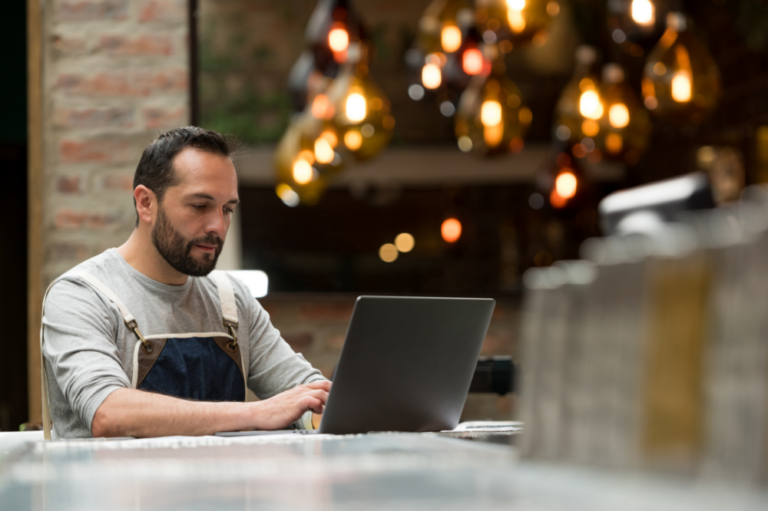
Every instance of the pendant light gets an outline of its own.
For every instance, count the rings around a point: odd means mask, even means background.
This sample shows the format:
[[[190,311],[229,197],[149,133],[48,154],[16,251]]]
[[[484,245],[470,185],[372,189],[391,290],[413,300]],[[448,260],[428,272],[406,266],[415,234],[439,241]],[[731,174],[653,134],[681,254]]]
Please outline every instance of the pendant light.
[[[505,76],[505,66],[496,46],[486,46],[484,55],[492,64],[488,73],[475,76],[461,97],[455,119],[455,132],[459,148],[464,152],[472,152],[482,155],[486,155],[520,151],[523,146],[523,138],[532,120],[532,114],[529,108],[523,105],[522,94],[516,85]]]
[[[541,45],[546,39],[546,32],[552,20],[560,12],[560,3],[556,0],[476,0],[476,18],[485,43],[491,44],[509,41],[514,46],[527,44],[533,42],[537,45]]]
[[[362,45],[351,45],[349,52],[349,62],[339,74],[334,85],[345,92],[334,101],[334,124],[337,128],[339,140],[339,147],[360,161],[372,158],[385,148],[390,142],[395,121],[391,113],[391,106],[387,97],[370,76],[367,61],[367,48]]]
[[[576,49],[576,65],[573,76],[563,90],[555,109],[555,116],[556,120],[554,131],[555,138],[564,143],[579,143],[585,138],[591,138],[597,136],[600,130],[600,120],[604,114],[604,110],[598,85],[598,76],[594,69],[597,56],[596,50],[590,46],[582,45]]]
[[[424,97],[425,93],[431,91],[435,93],[440,104],[454,96],[453,101],[458,98],[458,94],[466,85],[467,80],[461,81],[466,77],[456,71],[456,63],[467,44],[467,36],[474,32],[474,11],[469,0],[432,0],[419,21],[419,28],[415,47],[407,51],[406,60],[410,68],[409,77],[409,96],[417,101]],[[460,90],[456,91],[457,86]]]
[[[351,7],[349,0],[319,0],[319,1],[308,22],[306,32],[306,39],[314,58],[315,68],[324,75],[334,77],[338,71],[339,66],[347,62],[349,45],[354,41],[366,41],[366,34],[358,16]]]
[[[657,6],[659,0],[607,0],[607,22],[612,40],[616,43],[629,45],[652,36],[657,25],[657,21],[662,15],[663,5]]]
[[[630,164],[636,164],[640,157],[648,148],[652,129],[648,113],[642,106],[633,89],[626,81],[624,70],[617,64],[607,64],[603,71],[603,81],[602,98],[605,110],[600,124],[599,145],[604,156],[609,159],[625,161]]]
[[[672,12],[667,15],[667,29],[657,45],[652,51],[645,66],[642,82],[642,90],[645,106],[655,115],[676,124],[699,124],[716,108],[721,92],[721,86],[719,69],[711,56],[691,32],[689,19],[682,12]]]

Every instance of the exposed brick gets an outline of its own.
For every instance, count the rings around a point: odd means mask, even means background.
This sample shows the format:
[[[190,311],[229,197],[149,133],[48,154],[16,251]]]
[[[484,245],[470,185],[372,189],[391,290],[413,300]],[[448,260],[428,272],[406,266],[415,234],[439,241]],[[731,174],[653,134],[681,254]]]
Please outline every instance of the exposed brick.
[[[83,228],[99,230],[114,226],[120,224],[120,215],[115,213],[104,213],[88,211],[76,211],[69,209],[61,209],[56,214],[54,221],[54,227],[61,229],[79,229]]]
[[[142,110],[144,120],[144,124],[147,129],[168,128],[173,128],[188,124],[188,113],[186,107],[181,107],[171,110],[160,107],[147,107]]]
[[[302,305],[299,312],[299,320],[315,320],[338,321],[348,321],[351,317],[354,304],[314,303],[316,304]]]
[[[124,20],[128,18],[128,0],[104,0],[97,1],[61,2],[57,4],[57,20],[61,22],[104,20]]]
[[[59,176],[56,181],[56,187],[57,191],[62,193],[69,194],[79,194],[83,192],[83,190],[81,182],[81,178],[78,176]]]
[[[130,152],[130,144],[125,140],[118,139],[114,140],[90,140],[84,141],[64,140],[59,143],[59,160],[63,163],[72,163],[91,162],[112,163],[127,162],[136,158],[136,155]]]
[[[166,55],[170,55],[175,51],[170,37],[166,35],[143,35],[136,37],[132,37],[117,35],[103,35],[100,40],[97,49],[106,53],[106,54],[119,56],[124,55],[156,55],[161,56]]]
[[[188,85],[188,71],[184,69],[173,69],[158,71],[106,72],[91,76],[79,74],[61,74],[57,77],[56,88],[68,94],[75,95],[104,96],[126,96],[130,97],[149,96],[154,94],[186,92]]]
[[[70,109],[59,108],[54,111],[54,122],[56,126],[71,129],[80,129],[110,127],[132,127],[134,124],[134,108],[130,107],[109,107],[105,108],[92,108]]]
[[[80,38],[71,38],[58,35],[54,35],[52,38],[52,46],[55,51],[60,54],[77,54],[85,52],[87,48],[87,44],[85,40]]]
[[[303,352],[307,350],[312,343],[313,339],[313,334],[310,332],[299,332],[295,333],[282,333],[283,338],[292,348],[295,352]]]
[[[133,175],[125,174],[105,174],[98,180],[98,189],[105,191],[112,191],[116,190],[123,191],[133,191]]]
[[[92,255],[94,251],[89,245],[77,242],[53,242],[48,248],[47,260],[83,260]]]
[[[177,22],[182,23],[186,22],[188,14],[187,11],[187,0],[144,0],[139,3],[139,22]]]

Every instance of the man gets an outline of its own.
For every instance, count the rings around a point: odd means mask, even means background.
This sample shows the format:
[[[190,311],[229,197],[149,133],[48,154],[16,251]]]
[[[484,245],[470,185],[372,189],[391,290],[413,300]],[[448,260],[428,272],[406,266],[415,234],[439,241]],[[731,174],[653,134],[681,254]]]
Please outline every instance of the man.
[[[187,126],[163,134],[144,151],[134,176],[134,198],[138,221],[132,234],[121,247],[109,250],[81,264],[57,279],[46,294],[41,341],[54,436],[64,438],[87,437],[194,435],[246,429],[279,429],[291,426],[311,428],[311,412],[322,413],[331,384],[299,354],[294,353],[270,322],[268,315],[240,281],[213,270],[224,243],[233,210],[238,203],[237,178],[226,139],[216,132]],[[243,403],[246,385],[263,400]]]

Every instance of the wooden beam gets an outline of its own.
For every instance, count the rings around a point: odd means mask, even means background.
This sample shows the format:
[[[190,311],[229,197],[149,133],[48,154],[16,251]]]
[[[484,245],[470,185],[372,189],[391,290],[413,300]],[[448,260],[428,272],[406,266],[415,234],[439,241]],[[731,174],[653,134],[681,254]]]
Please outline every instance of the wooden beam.
[[[42,2],[38,0],[27,0],[28,112],[28,279],[28,327],[27,352],[29,421],[39,422],[42,416],[41,383],[41,366],[39,336],[41,318],[43,250],[42,245],[43,205],[43,95],[42,87],[43,61],[42,43],[43,39],[43,23]]]

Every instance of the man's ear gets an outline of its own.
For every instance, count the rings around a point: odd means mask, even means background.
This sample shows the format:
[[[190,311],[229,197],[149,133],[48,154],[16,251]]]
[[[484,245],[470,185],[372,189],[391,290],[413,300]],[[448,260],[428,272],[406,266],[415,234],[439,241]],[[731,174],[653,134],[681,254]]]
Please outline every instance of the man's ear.
[[[153,220],[156,208],[156,203],[157,199],[155,193],[144,185],[138,185],[134,190],[134,198],[136,205],[136,209],[140,222],[151,224]]]

